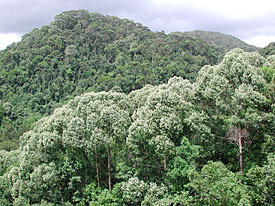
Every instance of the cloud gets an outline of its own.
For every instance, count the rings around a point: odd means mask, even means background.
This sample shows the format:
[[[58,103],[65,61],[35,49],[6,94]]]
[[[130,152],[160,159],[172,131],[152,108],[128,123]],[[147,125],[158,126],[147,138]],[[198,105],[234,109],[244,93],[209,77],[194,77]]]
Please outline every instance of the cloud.
[[[224,1],[212,0],[141,0],[136,1],[132,0],[114,0],[110,1],[106,0],[57,0],[10,0],[8,1],[0,1],[0,34],[15,33],[19,35],[25,34],[35,28],[40,27],[53,21],[54,17],[63,11],[75,9],[83,9],[108,15],[113,15],[122,18],[128,18],[147,26],[154,31],[159,31],[163,30],[168,33],[175,31],[188,31],[197,29],[211,31],[217,31],[233,35],[241,39],[251,39],[257,36],[275,36],[275,4],[274,0],[263,0],[259,1],[237,0]],[[273,37],[268,39],[274,41]]]
[[[267,36],[269,35],[258,35],[260,36],[255,36],[249,39],[244,40],[246,43],[260,47],[264,47],[270,43],[271,42],[275,42],[275,35]]]
[[[27,32],[31,30],[36,27],[40,27],[51,22],[56,15],[64,11],[76,9],[85,9],[91,12],[97,12],[110,15],[117,15],[123,11],[127,11],[129,13],[134,13],[138,14],[142,13],[142,9],[147,5],[146,0],[135,1],[121,0],[116,0],[112,1],[102,0],[101,1],[95,0],[57,0],[59,1],[53,0],[11,0],[7,1],[0,1],[0,33],[8,33],[13,32],[20,33]]]
[[[5,47],[15,42],[17,42],[21,40],[21,37],[16,34],[0,34],[0,40],[1,38],[0,45],[0,50],[7,48]]]

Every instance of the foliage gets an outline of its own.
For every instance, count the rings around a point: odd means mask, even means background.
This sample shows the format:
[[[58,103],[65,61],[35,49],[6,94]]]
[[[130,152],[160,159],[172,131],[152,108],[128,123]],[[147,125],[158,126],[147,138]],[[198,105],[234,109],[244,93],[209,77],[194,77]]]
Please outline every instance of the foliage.
[[[274,203],[274,192],[275,184],[274,180],[275,176],[275,161],[274,154],[270,154],[268,157],[268,161],[267,162],[263,167],[255,166],[250,169],[246,175],[245,179],[249,189],[250,196],[251,196],[253,201],[253,205],[273,205]]]
[[[197,146],[193,145],[191,145],[187,138],[183,136],[180,146],[179,146],[175,149],[176,151],[174,155],[174,157],[171,161],[171,163],[168,168],[167,177],[168,181],[168,185],[170,185],[170,189],[174,191],[175,192],[179,191],[183,191],[185,186],[189,181],[188,175],[193,172],[196,168],[195,161],[199,154]]]
[[[111,192],[105,189],[105,190],[98,188],[97,187],[95,183],[90,183],[92,184],[87,184],[85,188],[83,193],[84,197],[81,200],[77,205],[78,206],[86,206],[84,205],[95,206],[106,205],[106,206],[110,205],[111,206],[122,206],[123,204],[121,199],[116,198],[115,194],[112,194],[115,192]]]
[[[222,51],[227,52],[235,48],[240,48],[248,52],[255,52],[259,50],[258,48],[252,45],[250,45],[244,42],[237,38],[227,34],[225,34],[218,32],[203,31],[199,30],[194,30],[196,31],[184,32],[183,35],[187,36],[201,39],[209,43],[210,44],[215,46],[221,49]]]
[[[251,205],[250,202],[249,197],[247,194],[247,190],[245,186],[239,182],[239,178],[237,174],[235,174],[227,169],[221,162],[210,162],[203,167],[200,174],[195,172],[190,175],[190,182],[188,186],[193,194],[194,201],[199,205],[223,205],[227,206],[232,205]]]
[[[0,150],[0,205],[68,205],[134,205],[152,206],[191,205],[274,205],[274,135],[275,127],[274,80],[274,55],[265,58],[256,53],[247,53],[240,49],[235,49],[226,54],[220,64],[203,66],[197,75],[190,74],[206,63],[216,63],[215,49],[202,41],[184,37],[177,33],[167,35],[159,32],[154,33],[139,24],[113,17],[91,14],[85,11],[70,11],[57,16],[52,24],[33,31],[25,36],[22,41],[1,52],[0,71],[5,78],[1,78],[1,100],[0,113],[1,135],[1,148],[12,151]],[[20,146],[16,149],[9,142],[19,142]],[[48,115],[56,106],[53,114]],[[181,77],[190,77],[189,81]]]
[[[240,158],[240,171],[242,171],[243,151],[248,148],[261,130],[265,121],[272,120],[269,114],[261,109],[266,105],[266,99],[264,95],[265,81],[262,73],[260,69],[264,63],[263,57],[256,53],[245,53],[239,49],[235,49],[228,53],[220,64],[216,66],[205,66],[200,71],[196,83],[199,90],[198,93],[198,99],[205,109],[208,114],[216,121],[223,125],[222,130],[216,130],[216,135],[227,139],[234,144],[238,146]]]
[[[267,57],[271,55],[275,55],[275,42],[273,42],[269,43],[266,47],[260,49],[259,53],[263,56],[267,58]]]
[[[162,199],[167,191],[167,188],[163,185],[158,186],[157,184],[152,182],[146,183],[141,180],[141,181],[136,177],[132,177],[134,178],[130,178],[127,182],[122,182],[121,185],[120,191],[122,191],[122,197],[126,205],[155,205],[159,205],[158,203],[160,199]]]
[[[147,84],[157,85],[165,82],[173,76],[179,76],[193,80],[201,66],[208,64],[216,64],[224,53],[220,53],[218,49],[201,40],[174,35],[167,35],[161,32],[152,32],[146,27],[127,19],[120,19],[116,17],[103,15],[82,10],[64,12],[56,16],[54,21],[50,24],[34,30],[22,37],[22,41],[12,45],[0,52],[0,105],[5,106],[0,109],[0,142],[11,141],[16,144],[20,136],[25,132],[33,128],[33,123],[42,117],[51,114],[55,108],[59,107],[74,97],[89,91],[108,91],[115,87],[119,87],[124,93],[129,93],[133,90],[141,88]],[[12,145],[9,149],[6,142],[0,148],[9,150],[14,149]]]

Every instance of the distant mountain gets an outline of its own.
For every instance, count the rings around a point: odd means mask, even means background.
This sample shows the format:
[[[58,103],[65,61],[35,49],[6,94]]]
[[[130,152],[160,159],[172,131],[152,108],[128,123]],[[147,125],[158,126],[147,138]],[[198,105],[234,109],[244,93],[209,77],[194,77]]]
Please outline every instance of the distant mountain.
[[[256,46],[250,45],[231,35],[218,32],[205,31],[199,30],[194,30],[196,31],[184,32],[183,35],[186,36],[195,38],[199,38],[223,50],[223,52],[227,52],[234,48],[240,48],[248,52],[255,52],[259,50]]]
[[[259,52],[262,56],[267,57],[271,55],[275,55],[275,42],[271,42],[271,43],[266,46],[267,47],[261,48]]]

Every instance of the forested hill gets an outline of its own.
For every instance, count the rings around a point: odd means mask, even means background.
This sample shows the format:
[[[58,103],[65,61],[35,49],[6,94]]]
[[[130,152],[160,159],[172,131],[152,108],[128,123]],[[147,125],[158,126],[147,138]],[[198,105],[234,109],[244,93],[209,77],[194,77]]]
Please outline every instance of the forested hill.
[[[57,16],[51,24],[26,34],[21,41],[0,52],[0,125],[0,206],[84,206],[88,205],[121,206],[223,205],[264,206],[274,205],[275,187],[275,57],[272,44],[261,50],[261,54],[256,52],[246,52],[238,48],[232,50],[224,55],[224,50],[216,47],[199,38],[185,36],[180,33],[167,34],[160,32],[152,32],[147,28],[130,20],[90,13],[83,10],[65,12]]]
[[[127,93],[140,88],[147,84],[156,85],[163,83],[173,76],[179,76],[193,81],[201,67],[207,64],[214,65],[220,62],[225,52],[222,48],[208,43],[200,38],[195,38],[177,33],[166,34],[162,32],[152,32],[146,27],[127,19],[120,19],[116,17],[103,15],[82,10],[64,12],[56,16],[52,23],[39,29],[35,29],[22,37],[22,41],[12,45],[0,52],[0,148],[9,150],[17,147],[17,140],[21,134],[31,128],[34,122],[43,116],[51,114],[55,108],[62,105],[69,99],[88,91],[108,91],[112,89]]]
[[[199,30],[194,30],[196,31],[185,32],[184,31],[183,36],[186,36],[195,38],[199,38],[209,43],[214,46],[218,47],[219,48],[223,50],[221,51],[227,52],[235,48],[240,48],[246,51],[251,52],[255,52],[259,50],[260,49],[252,45],[250,45],[231,35],[225,34],[218,32],[205,31]]]
[[[275,55],[275,42],[272,42],[265,47],[260,49],[259,53],[263,56],[266,57],[273,55]]]
[[[16,145],[9,141],[10,138],[18,138],[22,133],[30,128],[32,123],[43,116],[51,113],[53,109],[63,104],[63,102],[87,91],[107,91],[115,87],[126,93],[141,88],[147,84],[157,85],[167,81],[170,77],[179,76],[192,80],[203,65],[208,64],[212,65],[218,63],[223,54],[220,50],[201,40],[158,32],[152,32],[146,27],[127,19],[120,19],[116,17],[103,15],[82,10],[65,12],[55,17],[54,21],[50,24],[34,30],[23,36],[22,41],[12,45],[0,52],[0,92],[1,100],[0,115],[1,135],[0,142],[7,141],[2,148],[9,147]]]
[[[33,129],[22,135],[19,149],[8,152],[0,149],[0,206],[7,206],[166,206],[202,206],[233,206],[237,205],[250,206],[275,206],[275,152],[275,110],[274,91],[275,69],[275,56],[263,57],[256,52],[248,53],[238,48],[227,53],[220,64],[213,66],[207,65],[201,68],[196,79],[192,82],[180,77],[172,77],[168,82],[156,86],[148,85],[129,94],[115,91],[89,92],[76,97],[56,110],[53,114],[38,121]]]

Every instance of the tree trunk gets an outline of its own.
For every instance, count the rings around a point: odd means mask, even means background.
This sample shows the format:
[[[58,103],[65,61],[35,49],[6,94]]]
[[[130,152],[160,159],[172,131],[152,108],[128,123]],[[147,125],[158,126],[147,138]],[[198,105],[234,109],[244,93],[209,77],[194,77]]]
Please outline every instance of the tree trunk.
[[[108,158],[108,182],[109,190],[110,192],[112,188],[111,187],[111,171],[110,173],[111,165],[111,158],[110,147],[109,142],[107,146]]]
[[[167,166],[166,153],[166,147],[164,145],[164,170],[166,173]]]
[[[242,132],[240,128],[239,135],[239,145],[240,159],[240,171],[242,174],[243,166],[243,154],[242,139]]]
[[[94,152],[95,152],[96,158],[96,167],[97,179],[98,187],[100,187],[99,173],[98,160],[98,156],[96,147],[96,143],[95,145]]]

